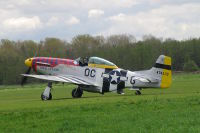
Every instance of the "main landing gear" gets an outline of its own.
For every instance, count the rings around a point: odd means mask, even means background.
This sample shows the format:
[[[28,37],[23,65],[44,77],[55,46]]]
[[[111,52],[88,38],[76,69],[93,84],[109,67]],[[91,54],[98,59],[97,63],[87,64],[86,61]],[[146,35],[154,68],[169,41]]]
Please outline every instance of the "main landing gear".
[[[44,100],[52,100],[52,96],[51,92],[52,86],[52,82],[49,82],[47,86],[41,95],[41,99]],[[79,87],[77,88],[72,90],[72,97],[75,98],[80,98],[82,96],[83,92],[83,90]]]
[[[83,90],[79,87],[77,88],[72,90],[72,97],[75,98],[80,98],[82,96],[83,92]]]
[[[49,82],[43,93],[41,95],[41,99],[44,100],[52,100],[52,96],[51,92],[52,86],[52,82]]]
[[[119,89],[121,90],[117,90],[117,93],[123,95],[125,94],[123,90],[124,89]]]

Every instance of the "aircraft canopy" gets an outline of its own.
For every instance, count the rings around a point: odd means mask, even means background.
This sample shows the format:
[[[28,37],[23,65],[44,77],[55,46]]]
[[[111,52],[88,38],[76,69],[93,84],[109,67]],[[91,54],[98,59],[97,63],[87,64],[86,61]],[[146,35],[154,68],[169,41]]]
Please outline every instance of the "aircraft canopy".
[[[109,61],[102,58],[96,57],[90,57],[88,63],[89,64],[97,64],[111,66],[117,66],[115,64]]]
[[[118,67],[113,63],[109,61],[102,58],[96,57],[90,57],[89,60],[86,56],[86,58],[79,57],[79,58],[75,60],[80,66],[86,66],[98,68],[103,68],[107,69],[105,68],[112,69],[117,69]]]

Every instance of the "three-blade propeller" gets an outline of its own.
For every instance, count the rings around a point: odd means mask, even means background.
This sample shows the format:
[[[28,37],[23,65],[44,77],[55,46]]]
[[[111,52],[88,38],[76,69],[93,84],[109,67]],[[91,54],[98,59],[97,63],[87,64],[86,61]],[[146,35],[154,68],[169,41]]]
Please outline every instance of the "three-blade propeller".
[[[25,76],[23,76],[21,82],[21,86],[23,86],[27,81],[27,77]],[[32,69],[30,65],[29,66],[25,74],[30,74],[31,70]],[[34,57],[36,57],[37,56],[37,52],[36,50]],[[25,63],[26,65],[26,60]]]

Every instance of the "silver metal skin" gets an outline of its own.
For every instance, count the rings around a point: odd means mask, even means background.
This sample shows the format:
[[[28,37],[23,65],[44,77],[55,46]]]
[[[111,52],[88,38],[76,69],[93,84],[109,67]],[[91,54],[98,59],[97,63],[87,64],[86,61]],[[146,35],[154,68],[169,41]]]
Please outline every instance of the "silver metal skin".
[[[90,92],[96,92],[100,93],[109,92],[120,92],[119,88],[120,89],[122,90],[125,88],[130,88],[138,91],[142,89],[143,88],[157,88],[162,87],[162,83],[164,79],[171,80],[166,78],[165,79],[163,77],[163,72],[164,74],[166,68],[161,68],[167,66],[165,62],[165,58],[170,58],[170,64],[171,62],[171,58],[163,55],[160,55],[156,62],[157,66],[152,68],[148,70],[138,71],[126,71],[120,68],[113,69],[106,73],[106,68],[101,68],[87,65],[85,66],[73,65],[59,64],[54,67],[51,67],[46,64],[36,66],[37,72],[41,74],[40,75],[34,74],[21,74],[24,76],[36,78],[49,81],[50,82],[59,81],[57,82],[69,83],[74,84],[79,86],[82,90]],[[43,95],[47,96],[48,97],[50,93],[51,87],[47,86],[43,93]],[[122,75],[122,71],[125,71],[125,75]],[[78,63],[75,59],[74,64]],[[168,74],[171,79],[171,75]],[[171,70],[168,71],[171,72]]]

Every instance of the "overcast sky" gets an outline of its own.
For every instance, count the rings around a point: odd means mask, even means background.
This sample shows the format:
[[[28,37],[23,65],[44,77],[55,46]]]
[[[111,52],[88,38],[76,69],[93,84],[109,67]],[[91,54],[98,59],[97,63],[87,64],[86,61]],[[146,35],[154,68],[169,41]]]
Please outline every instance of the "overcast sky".
[[[71,40],[71,38],[79,34],[101,35],[106,36],[114,34],[132,34],[138,39],[142,38],[143,35],[151,34],[157,37],[181,39],[187,39],[193,37],[200,37],[200,0],[104,0],[106,1],[100,0],[0,0],[0,39],[4,38],[14,40],[35,40],[37,41],[42,40],[47,37],[55,37],[66,40]]]

